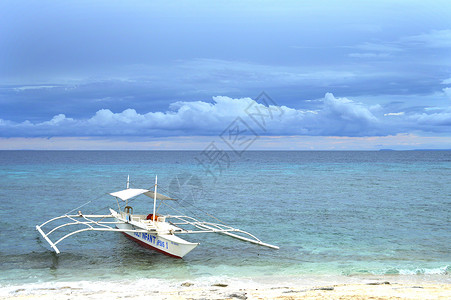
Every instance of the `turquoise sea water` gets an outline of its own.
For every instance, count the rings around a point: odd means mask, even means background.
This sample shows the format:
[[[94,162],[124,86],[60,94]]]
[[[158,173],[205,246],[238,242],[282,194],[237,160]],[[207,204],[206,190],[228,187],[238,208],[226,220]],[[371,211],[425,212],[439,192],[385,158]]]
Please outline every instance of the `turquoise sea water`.
[[[448,278],[451,268],[451,151],[311,152],[249,151],[239,155],[229,151],[219,158],[200,151],[0,151],[0,285],[88,280],[105,280],[149,278],[181,280],[212,276],[247,277],[314,275],[403,274],[440,274]],[[189,215],[212,221],[210,214],[225,223],[253,233],[263,241],[280,246],[280,250],[272,250],[214,234],[184,236],[187,240],[201,244],[181,261],[143,248],[117,233],[81,233],[58,244],[62,254],[56,255],[35,229],[36,225],[85,204],[81,209],[85,213],[108,213],[108,207],[117,208],[116,200],[107,194],[124,188],[128,174],[133,188],[150,188],[157,174],[161,192],[178,198],[177,203],[169,203]],[[153,203],[144,196],[132,202],[136,212],[149,213]],[[175,213],[164,205],[161,212]]]

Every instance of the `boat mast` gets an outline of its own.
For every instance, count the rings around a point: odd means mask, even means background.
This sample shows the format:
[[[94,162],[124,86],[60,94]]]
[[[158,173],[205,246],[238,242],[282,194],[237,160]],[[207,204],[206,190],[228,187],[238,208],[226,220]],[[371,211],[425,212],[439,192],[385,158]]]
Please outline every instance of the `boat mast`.
[[[129,176],[128,174],[126,185],[126,189],[129,189]],[[126,206],[128,206],[128,198],[126,201]]]
[[[157,187],[157,174],[156,176],[155,182],[154,195],[153,211],[153,221],[155,222],[156,207],[156,203]]]

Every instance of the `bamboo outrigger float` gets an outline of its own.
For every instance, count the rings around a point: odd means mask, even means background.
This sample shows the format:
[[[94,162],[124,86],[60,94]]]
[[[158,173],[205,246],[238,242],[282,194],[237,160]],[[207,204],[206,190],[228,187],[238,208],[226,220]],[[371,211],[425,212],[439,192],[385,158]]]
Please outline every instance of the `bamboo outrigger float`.
[[[240,240],[275,249],[280,248],[263,242],[253,235],[245,231],[222,224],[200,221],[192,217],[181,215],[156,215],[156,204],[157,200],[163,201],[168,200],[176,200],[167,196],[157,193],[157,178],[156,176],[154,190],[129,188],[129,179],[127,179],[127,189],[109,194],[117,198],[119,213],[110,208],[110,214],[104,215],[83,215],[80,210],[77,214],[66,214],[49,220],[36,226],[37,230],[49,244],[56,253],[60,253],[57,245],[70,236],[87,231],[102,231],[121,232],[144,247],[152,249],[173,257],[181,258],[200,244],[186,241],[178,236],[185,234],[210,233],[217,233],[229,236]],[[134,214],[132,207],[128,205],[128,200],[141,195],[145,195],[153,199],[153,213],[148,215]],[[54,242],[49,236],[65,228],[73,229]],[[125,206],[122,211],[118,200],[125,201]],[[53,228],[46,232],[42,228],[49,227],[53,222]]]

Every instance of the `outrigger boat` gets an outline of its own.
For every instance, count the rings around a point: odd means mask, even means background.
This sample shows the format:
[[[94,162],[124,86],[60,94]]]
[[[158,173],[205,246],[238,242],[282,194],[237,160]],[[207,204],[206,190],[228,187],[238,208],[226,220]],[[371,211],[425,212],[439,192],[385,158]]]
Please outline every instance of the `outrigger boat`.
[[[126,189],[109,194],[116,198],[119,210],[118,212],[110,208],[110,214],[104,215],[85,215],[80,211],[76,214],[66,214],[49,220],[35,227],[56,253],[60,253],[57,245],[70,236],[87,231],[102,231],[119,232],[143,246],[180,259],[200,244],[183,240],[177,235],[203,233],[218,233],[248,242],[275,249],[280,248],[263,242],[253,235],[245,231],[222,224],[200,221],[192,217],[181,215],[157,215],[156,208],[157,201],[176,200],[170,197],[157,193],[157,178],[156,176],[154,190],[130,188],[128,177]],[[153,213],[148,215],[142,214],[134,214],[132,207],[128,205],[129,199],[142,195],[153,198]],[[49,236],[54,234],[69,227],[69,231],[54,242]],[[125,201],[125,207],[121,211],[120,201]],[[53,227],[46,232],[42,229],[53,224]]]

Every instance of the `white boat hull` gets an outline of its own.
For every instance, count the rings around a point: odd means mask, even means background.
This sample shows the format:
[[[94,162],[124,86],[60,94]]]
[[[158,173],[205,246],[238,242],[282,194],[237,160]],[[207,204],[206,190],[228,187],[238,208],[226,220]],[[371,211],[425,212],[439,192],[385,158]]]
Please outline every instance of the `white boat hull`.
[[[142,246],[165,254],[172,257],[181,258],[184,256],[196,247],[199,243],[194,243],[188,242],[174,235],[170,234],[159,234],[156,232],[123,232],[125,236],[136,242]],[[137,229],[136,227],[128,223],[123,223],[115,225],[120,229],[131,230]]]

